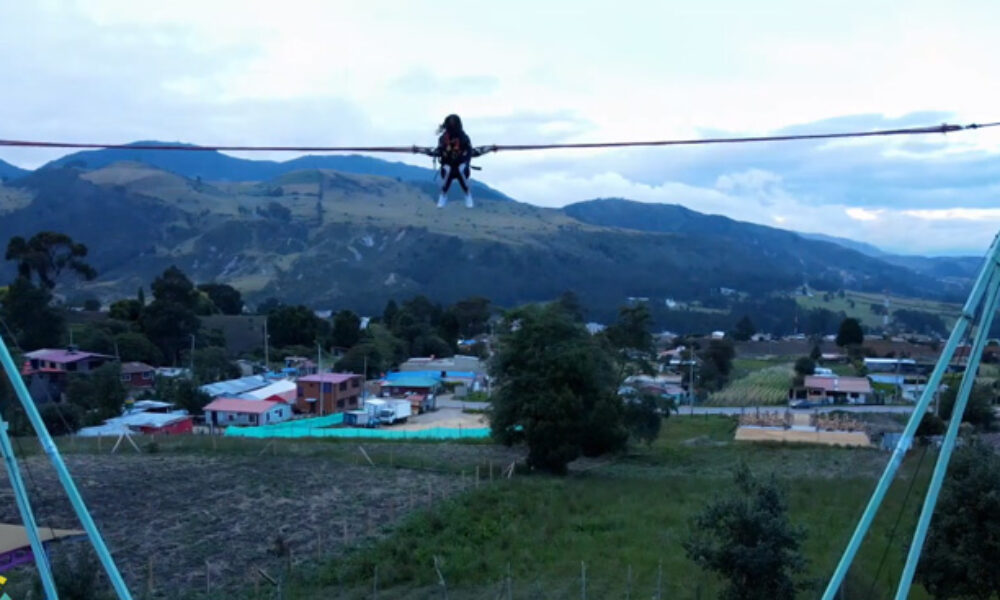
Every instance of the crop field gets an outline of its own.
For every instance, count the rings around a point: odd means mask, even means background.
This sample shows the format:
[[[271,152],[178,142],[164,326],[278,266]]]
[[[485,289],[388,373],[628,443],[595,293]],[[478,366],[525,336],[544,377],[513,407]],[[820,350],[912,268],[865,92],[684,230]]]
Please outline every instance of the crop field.
[[[717,406],[756,406],[779,405],[787,402],[788,390],[795,372],[790,364],[782,364],[754,371],[733,381],[721,390],[712,394],[709,398],[707,404]]]
[[[73,446],[63,443],[66,462],[125,579],[136,598],[238,598],[262,580],[257,569],[276,576],[287,566],[337,555],[345,548],[382,535],[407,515],[436,504],[474,484],[474,472],[478,465],[485,481],[491,463],[497,473],[518,456],[504,448],[480,444],[364,444],[365,451],[376,466],[370,464],[357,443],[299,442],[217,439],[214,449],[208,436],[177,436],[158,441],[157,452],[137,454],[129,446],[109,455],[112,444],[105,439],[99,453],[95,440],[77,440]],[[39,524],[60,528],[81,528],[47,460],[35,454],[22,461],[22,470]],[[21,523],[7,479],[0,488],[0,518],[7,523]],[[33,574],[26,568],[7,575],[11,582],[6,589],[15,598],[25,598]],[[56,544],[54,553],[70,553],[89,548],[85,540]]]
[[[826,301],[824,293],[818,292],[812,297],[796,295],[794,299],[802,307],[807,309],[822,308],[836,312],[843,312],[846,316],[858,319],[866,327],[877,327],[882,325],[882,316],[872,310],[872,304],[882,306],[886,297],[882,295],[851,291],[846,291],[843,298],[834,293]],[[901,309],[920,311],[936,314],[942,318],[946,327],[950,329],[960,312],[960,305],[930,300],[893,296],[889,296],[890,311]]]
[[[809,562],[805,578],[813,585],[799,597],[816,598],[816,587],[829,575],[889,455],[875,450],[733,442],[734,418],[674,416],[665,421],[660,437],[649,446],[636,446],[623,455],[575,461],[567,478],[503,471],[522,453],[487,443],[363,443],[364,454],[356,442],[212,439],[207,436],[178,436],[157,440],[154,453],[148,439],[138,440],[144,451],[109,454],[109,441],[81,440],[60,443],[68,464],[136,599],[238,598],[300,600],[358,598],[429,599],[517,599],[578,599],[585,586],[587,598],[652,597],[687,599],[718,597],[722,583],[687,560],[682,545],[695,514],[730,487],[733,468],[743,461],[760,477],[774,476],[788,494],[791,520],[803,529],[801,544]],[[883,597],[900,570],[903,547],[934,460],[920,448],[907,457],[850,575],[844,599]],[[46,461],[24,440],[14,448],[26,459],[25,477],[40,522],[57,527],[78,527]],[[9,573],[11,597],[30,598],[31,569]],[[0,488],[3,519],[19,522],[9,488]],[[56,558],[86,547],[85,541],[55,545]],[[914,477],[916,494],[905,493]],[[910,598],[927,598],[920,588]]]

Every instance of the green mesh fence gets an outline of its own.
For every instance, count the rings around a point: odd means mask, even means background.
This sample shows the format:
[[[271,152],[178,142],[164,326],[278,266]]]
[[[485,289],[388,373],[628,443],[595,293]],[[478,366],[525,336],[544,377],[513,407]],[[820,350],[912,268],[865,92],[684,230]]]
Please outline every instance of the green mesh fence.
[[[242,427],[230,426],[225,431],[225,436],[255,438],[337,438],[358,439],[415,440],[482,439],[490,436],[490,428],[432,428],[421,430],[400,430],[389,428],[368,429],[370,428],[337,427],[343,424],[343,414],[339,413],[330,416],[295,420],[275,424],[253,427]]]

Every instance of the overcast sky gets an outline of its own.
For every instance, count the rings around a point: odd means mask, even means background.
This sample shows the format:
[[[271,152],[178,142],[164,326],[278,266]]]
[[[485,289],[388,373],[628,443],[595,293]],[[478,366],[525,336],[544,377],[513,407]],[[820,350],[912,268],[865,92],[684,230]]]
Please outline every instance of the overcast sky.
[[[1000,2],[838,0],[834,2],[755,1],[475,2],[127,0],[64,1],[0,2],[0,138],[120,143],[145,139],[211,144],[433,144],[434,127],[449,111],[461,114],[474,144],[600,141],[840,130],[1000,120]],[[1000,128],[982,131],[891,140],[593,151],[564,151],[497,154],[480,159],[482,180],[519,200],[549,207],[602,196],[682,204],[692,209],[795,230],[845,236],[904,253],[982,254],[1000,225]],[[0,149],[0,160],[33,169],[61,152]]]

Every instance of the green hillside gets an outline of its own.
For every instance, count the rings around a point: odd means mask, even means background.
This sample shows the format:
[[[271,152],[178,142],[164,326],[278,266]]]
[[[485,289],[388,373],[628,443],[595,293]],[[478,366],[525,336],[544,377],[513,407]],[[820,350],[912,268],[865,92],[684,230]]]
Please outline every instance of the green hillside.
[[[588,306],[611,314],[629,295],[697,302],[729,287],[754,298],[789,291],[807,280],[871,291],[889,288],[903,295],[941,288],[935,280],[828,243],[806,240],[792,233],[686,211],[687,224],[668,231],[624,230],[612,219],[591,218],[584,224],[573,210],[547,209],[512,201],[497,192],[479,191],[475,210],[465,209],[455,189],[454,201],[442,210],[435,207],[436,190],[432,181],[415,181],[318,169],[282,173],[265,181],[210,181],[186,177],[137,162],[119,162],[93,171],[75,167],[42,169],[0,190],[0,239],[47,230],[61,231],[88,245],[100,277],[83,288],[105,299],[132,293],[173,263],[198,281],[222,281],[238,287],[253,304],[271,296],[319,307],[348,307],[364,311],[379,311],[387,300],[422,293],[444,303],[472,295],[485,295],[501,306],[548,299],[573,289]],[[676,207],[625,204],[633,218],[662,216]],[[729,318],[723,307],[708,306],[722,318]],[[3,265],[0,276],[12,276],[11,265]]]

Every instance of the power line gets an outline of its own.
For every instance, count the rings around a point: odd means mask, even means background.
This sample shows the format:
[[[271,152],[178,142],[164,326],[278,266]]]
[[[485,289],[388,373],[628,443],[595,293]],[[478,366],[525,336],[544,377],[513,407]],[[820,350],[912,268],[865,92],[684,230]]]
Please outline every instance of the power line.
[[[964,125],[944,124],[932,126],[863,131],[762,136],[682,139],[643,141],[576,143],[487,145],[476,147],[477,154],[505,151],[530,151],[560,149],[583,149],[696,145],[773,142],[826,139],[832,139],[942,134],[1000,126],[1000,122],[978,123]],[[202,152],[211,151],[252,152],[306,152],[333,153],[354,152],[432,154],[433,148],[413,145],[407,146],[264,146],[202,145],[118,144],[86,142],[58,142],[0,139],[0,146],[15,147],[80,149],[125,149],[130,150]]]

